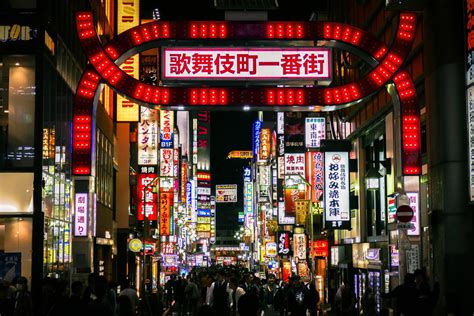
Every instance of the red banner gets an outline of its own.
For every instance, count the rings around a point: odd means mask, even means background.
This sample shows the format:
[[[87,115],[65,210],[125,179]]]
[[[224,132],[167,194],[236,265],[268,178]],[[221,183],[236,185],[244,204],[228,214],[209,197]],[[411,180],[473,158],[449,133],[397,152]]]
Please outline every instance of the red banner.
[[[171,207],[173,203],[173,192],[160,192],[160,211],[159,228],[159,232],[161,236],[168,236],[170,235],[171,215]]]
[[[144,215],[144,208],[146,211],[146,215],[149,220],[157,220],[157,195],[153,189],[157,185],[153,182],[153,185],[148,185],[153,181],[155,181],[156,174],[138,174],[138,183],[137,187],[138,199],[138,212],[137,216],[138,220],[143,221],[145,216]]]

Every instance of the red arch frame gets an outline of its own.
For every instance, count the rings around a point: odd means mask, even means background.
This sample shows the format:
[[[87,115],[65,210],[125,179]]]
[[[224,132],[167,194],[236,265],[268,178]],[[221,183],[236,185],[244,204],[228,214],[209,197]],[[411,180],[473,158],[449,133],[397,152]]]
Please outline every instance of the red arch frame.
[[[76,14],[76,26],[83,48],[90,62],[79,82],[75,97],[73,139],[73,175],[89,175],[91,163],[91,139],[93,106],[99,83],[103,80],[119,93],[140,104],[167,105],[171,104],[193,106],[227,106],[231,104],[255,106],[295,106],[319,104],[323,107],[346,106],[362,100],[393,79],[397,90],[402,109],[403,175],[415,175],[421,173],[420,123],[416,91],[408,72],[400,69],[413,44],[416,27],[416,15],[409,13],[401,13],[398,28],[394,43],[390,49],[363,30],[345,24],[325,22],[233,22],[229,21],[213,22],[169,22],[157,21],[137,26],[121,34],[102,48],[95,31],[91,12],[85,12]],[[165,40],[209,40],[241,39],[254,40],[313,40],[317,38],[339,42],[356,47],[373,57],[378,65],[360,80],[340,87],[292,88],[250,88],[157,87],[140,82],[122,71],[115,63],[133,50]]]

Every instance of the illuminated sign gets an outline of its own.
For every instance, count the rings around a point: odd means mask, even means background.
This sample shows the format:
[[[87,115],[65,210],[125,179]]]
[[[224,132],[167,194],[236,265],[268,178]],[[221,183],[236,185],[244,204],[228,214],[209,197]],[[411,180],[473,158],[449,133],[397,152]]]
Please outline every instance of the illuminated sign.
[[[277,255],[277,244],[274,242],[267,242],[265,245],[265,252],[267,257],[272,258],[276,257]]]
[[[269,158],[270,154],[270,137],[271,137],[269,128],[262,128],[260,132],[260,142],[259,159],[263,160],[267,160]]]
[[[237,184],[231,184],[229,185],[216,185],[216,203],[237,203]]]
[[[251,182],[251,168],[249,167],[244,167],[244,182]]]
[[[163,148],[173,148],[173,138],[174,118],[174,112],[172,111],[164,110],[160,110],[160,147]]]
[[[466,97],[467,119],[468,142],[469,180],[469,187],[470,201],[474,202],[474,84],[474,11],[474,0],[466,0],[466,33],[467,37],[466,68]]]
[[[197,223],[200,224],[211,224],[211,217],[204,217],[198,216],[198,218]],[[199,216],[199,213],[198,214]]]
[[[228,154],[227,159],[251,159],[253,158],[253,154],[252,151],[239,151],[233,150],[235,151],[232,151]]]
[[[284,119],[285,113],[283,112],[278,112],[277,115],[277,134],[284,134]]]
[[[210,217],[211,215],[211,210],[209,209],[198,209],[197,212],[197,216],[200,217]]]
[[[251,182],[245,182],[244,185],[244,210],[245,214],[253,214],[253,183]]]
[[[305,225],[306,221],[306,217],[308,213],[310,210],[310,201],[308,200],[296,200],[295,203],[296,225]]]
[[[290,154],[286,153],[285,156],[285,174],[287,175],[294,174],[298,174],[304,176],[305,174],[305,154],[303,153],[298,153]]]
[[[199,187],[198,186],[197,191],[198,196],[201,195],[211,195],[211,189],[207,187]]]
[[[278,232],[278,255],[283,256],[287,256],[291,255],[290,242],[290,233],[288,232]]]
[[[309,117],[305,119],[305,143],[307,148],[316,148],[320,147],[320,141],[326,138],[326,123],[324,117]]]
[[[198,153],[197,169],[206,171],[210,170],[210,139],[211,119],[211,115],[209,111],[199,111],[194,115],[197,115],[197,120],[198,124],[197,129],[197,155]]]
[[[417,192],[407,192],[406,194],[409,200],[409,206],[412,208],[413,212],[413,216],[411,221],[412,227],[406,231],[409,236],[415,236],[420,235],[420,221],[419,200],[419,193]]]
[[[258,157],[258,153],[260,148],[260,132],[262,124],[262,122],[258,120],[254,122],[253,127],[253,152],[255,157]]]
[[[307,181],[311,184],[312,190],[312,196],[311,198],[313,202],[321,201],[323,193],[324,185],[324,154],[321,152],[307,152],[306,154],[308,166],[310,166],[306,170],[306,177]]]
[[[143,221],[145,216],[151,221],[155,221],[157,218],[157,195],[154,191],[156,187],[156,183],[150,184],[157,178],[156,174],[139,174],[138,177],[137,194],[138,192],[138,210],[137,219]],[[144,204],[145,206],[145,214],[144,216]]]
[[[285,216],[288,216],[295,218],[296,214],[296,201],[299,200],[304,200],[305,196],[305,190],[301,191],[296,187],[286,187],[284,191],[285,192],[284,201],[285,199],[284,206],[284,210]]]
[[[210,181],[211,179],[211,174],[209,172],[205,172],[199,171],[196,176],[197,176],[197,180],[200,181]]]
[[[284,131],[284,139],[285,143],[284,145],[285,149],[285,153],[300,153],[306,151],[305,144],[305,122],[303,116],[301,112],[285,112]]]
[[[225,47],[213,48],[195,47],[191,48],[175,47],[164,47],[163,52],[163,62],[162,77],[166,80],[182,80],[209,79],[213,80],[226,79],[236,80],[240,79],[251,80],[283,80],[287,79],[310,80],[330,80],[331,74],[330,48],[307,47],[303,48],[231,48]]]
[[[160,192],[160,206],[159,229],[159,234],[162,236],[168,236],[170,235],[171,227],[171,209],[173,202],[173,193],[171,192]]]
[[[140,109],[141,113],[141,117],[140,122],[138,126],[138,165],[157,165],[158,163],[158,114],[156,110],[151,109],[142,106]]]
[[[396,215],[397,209],[396,202],[396,198],[394,197],[389,196],[387,199],[388,211],[388,223],[392,223],[396,222],[397,218]]]
[[[178,265],[178,255],[172,254],[167,254],[163,255],[163,266],[166,267],[177,267]]]
[[[127,31],[132,28],[137,27],[140,23],[139,16],[140,0],[117,0],[117,35]],[[139,120],[140,108],[138,104],[125,98],[118,94],[116,96],[116,120],[119,122],[138,122]],[[134,78],[139,78],[139,54],[136,54],[127,59],[120,67],[126,74]]]
[[[166,149],[160,149],[160,176],[165,177],[173,177],[174,175],[173,160],[173,149],[169,149],[165,148]]]
[[[26,26],[17,24],[12,25],[0,25],[0,42],[7,42],[26,41],[35,40],[37,37],[37,28],[31,28],[30,26]]]
[[[77,237],[86,237],[88,233],[88,193],[75,193],[75,218],[74,235]]]
[[[311,252],[312,250],[312,256],[323,257],[327,257],[328,255],[328,241],[326,240],[317,240],[312,243]]]
[[[211,225],[209,224],[205,224],[199,223],[197,224],[196,225],[196,231],[201,232],[210,232],[211,230]],[[199,221],[199,216],[198,219]]]
[[[325,187],[324,192],[325,220],[327,228],[342,229],[346,229],[350,227],[349,191],[350,187],[349,176],[349,156],[348,152],[325,152],[325,158],[324,162],[325,166],[325,181],[324,179]]]

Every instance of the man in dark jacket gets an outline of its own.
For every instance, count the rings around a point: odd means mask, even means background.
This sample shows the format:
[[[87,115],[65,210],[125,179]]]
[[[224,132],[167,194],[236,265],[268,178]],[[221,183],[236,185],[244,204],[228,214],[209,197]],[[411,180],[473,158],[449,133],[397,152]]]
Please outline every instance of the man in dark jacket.
[[[396,315],[416,315],[416,311],[417,299],[419,295],[416,286],[414,274],[408,273],[405,276],[404,283],[398,286],[392,291],[388,293],[382,293],[381,296],[383,298],[396,298]]]

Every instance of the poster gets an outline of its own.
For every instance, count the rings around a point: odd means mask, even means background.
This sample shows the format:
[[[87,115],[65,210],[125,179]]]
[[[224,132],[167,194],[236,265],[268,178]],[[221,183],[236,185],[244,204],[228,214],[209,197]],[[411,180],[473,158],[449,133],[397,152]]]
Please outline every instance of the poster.
[[[15,253],[0,253],[0,278],[8,282],[12,282],[13,278],[21,276],[21,253],[13,252]]]

